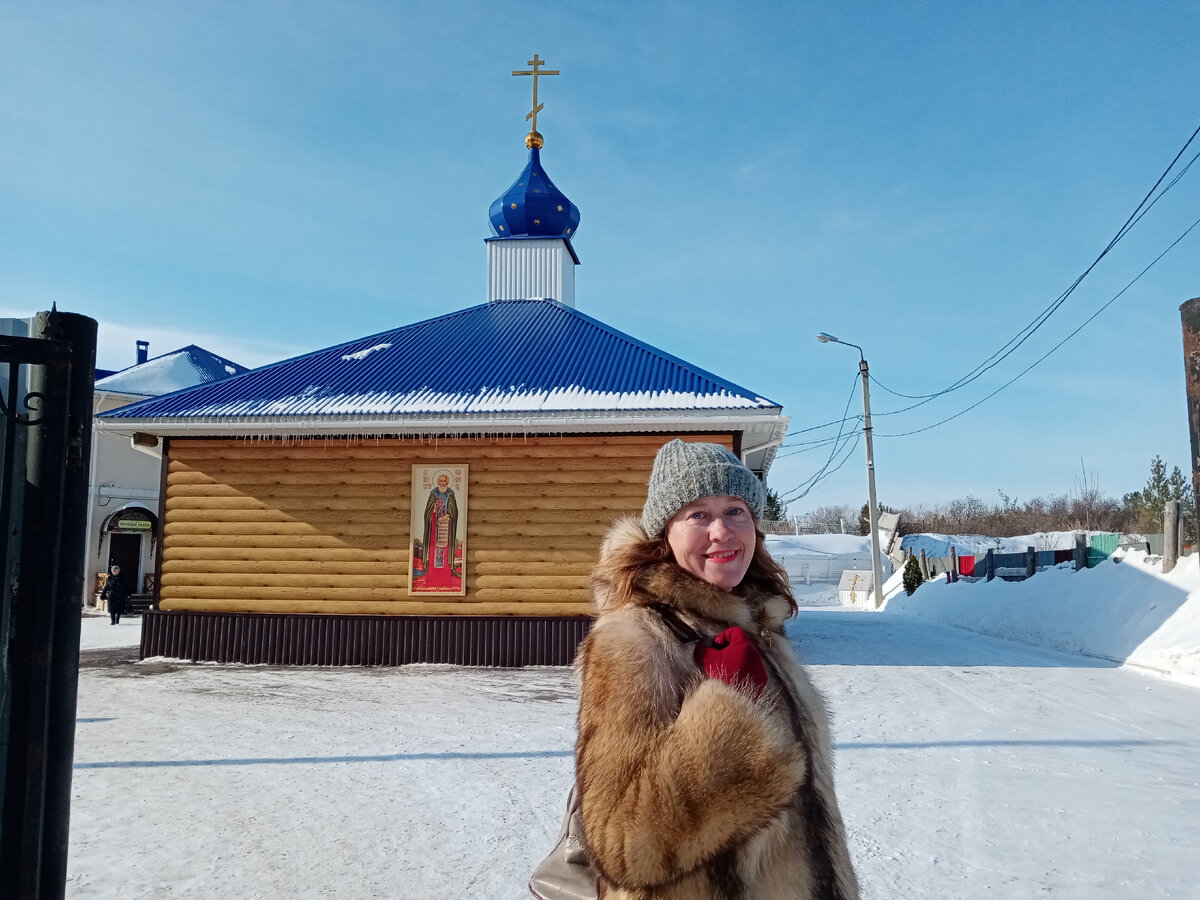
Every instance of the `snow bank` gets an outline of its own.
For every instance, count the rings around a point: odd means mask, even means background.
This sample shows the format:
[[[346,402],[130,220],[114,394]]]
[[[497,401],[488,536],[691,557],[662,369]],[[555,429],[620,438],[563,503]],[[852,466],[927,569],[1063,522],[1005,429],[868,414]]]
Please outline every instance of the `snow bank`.
[[[1132,550],[1124,556],[1078,572],[1066,567],[1044,571],[1025,581],[1009,583],[1001,580],[947,583],[942,579],[923,584],[910,598],[900,590],[889,591],[884,614],[914,616],[1015,641],[1146,667],[1185,681],[1200,684],[1200,559],[1193,555],[1182,560],[1173,572],[1163,576],[1159,559]]]

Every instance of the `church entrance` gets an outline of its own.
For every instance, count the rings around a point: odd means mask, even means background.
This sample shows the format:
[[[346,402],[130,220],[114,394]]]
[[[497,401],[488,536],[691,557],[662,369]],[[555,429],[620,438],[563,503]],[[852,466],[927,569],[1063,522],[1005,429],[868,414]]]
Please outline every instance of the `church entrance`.
[[[141,586],[139,582],[142,534],[130,534],[110,533],[109,538],[109,551],[108,570],[115,564],[121,567],[120,577],[128,595],[141,592]]]

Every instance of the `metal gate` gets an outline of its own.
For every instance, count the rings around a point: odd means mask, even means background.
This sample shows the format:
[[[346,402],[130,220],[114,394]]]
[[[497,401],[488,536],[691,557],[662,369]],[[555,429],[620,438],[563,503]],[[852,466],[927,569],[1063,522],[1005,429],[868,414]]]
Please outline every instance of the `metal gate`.
[[[6,532],[0,563],[0,799],[0,881],[5,898],[55,898],[64,896],[76,702],[85,523],[96,322],[88,317],[52,311],[33,318],[33,338],[0,336],[0,524]]]

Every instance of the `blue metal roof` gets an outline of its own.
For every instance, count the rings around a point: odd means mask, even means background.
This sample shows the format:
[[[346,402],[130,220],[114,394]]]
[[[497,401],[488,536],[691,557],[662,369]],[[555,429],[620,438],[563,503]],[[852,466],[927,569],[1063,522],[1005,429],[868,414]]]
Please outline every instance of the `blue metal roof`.
[[[487,414],[584,411],[779,409],[779,404],[648,345],[556,301],[539,299],[494,301],[256,369],[231,378],[124,406],[103,414],[108,419],[319,416]]]

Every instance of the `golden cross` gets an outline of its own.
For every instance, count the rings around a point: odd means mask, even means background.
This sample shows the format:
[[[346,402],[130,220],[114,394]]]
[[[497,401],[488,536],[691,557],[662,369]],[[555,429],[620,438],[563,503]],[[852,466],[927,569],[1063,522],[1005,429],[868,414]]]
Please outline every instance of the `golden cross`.
[[[511,75],[518,76],[529,75],[533,76],[533,109],[525,116],[526,120],[531,120],[531,135],[537,134],[537,114],[544,106],[538,103],[538,77],[548,75],[559,75],[559,70],[545,70],[539,71],[539,67],[546,63],[535,53],[534,59],[526,61],[528,65],[532,66],[532,70],[524,71],[513,71]]]

